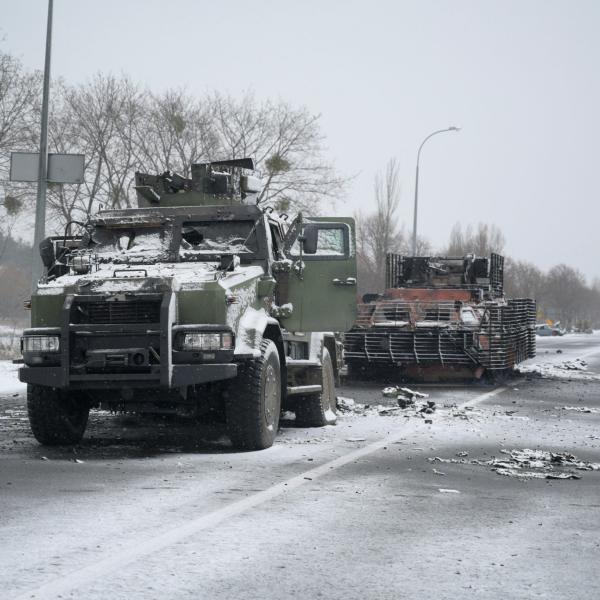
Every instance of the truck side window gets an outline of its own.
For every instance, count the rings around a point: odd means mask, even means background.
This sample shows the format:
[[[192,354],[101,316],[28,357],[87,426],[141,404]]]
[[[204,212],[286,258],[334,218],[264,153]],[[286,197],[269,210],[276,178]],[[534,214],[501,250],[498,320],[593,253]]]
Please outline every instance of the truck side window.
[[[344,241],[344,231],[340,226],[339,228],[325,229],[319,229],[317,240],[317,249],[316,254],[322,256],[342,256],[345,254]]]
[[[307,250],[306,244],[304,247],[303,258],[307,260],[334,259],[343,259],[353,255],[353,252],[350,246],[350,228],[344,223],[319,223],[315,233],[313,228],[312,236],[316,233],[316,250],[313,241],[312,248],[313,251]],[[295,258],[300,256],[300,240],[296,239],[290,248],[289,253],[291,257]],[[309,236],[308,230],[305,229],[304,235]]]

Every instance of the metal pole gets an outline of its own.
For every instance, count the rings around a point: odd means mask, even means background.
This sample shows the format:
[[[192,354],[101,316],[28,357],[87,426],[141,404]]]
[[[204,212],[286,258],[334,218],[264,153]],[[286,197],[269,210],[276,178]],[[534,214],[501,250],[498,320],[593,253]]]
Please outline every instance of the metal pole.
[[[459,131],[461,128],[454,126],[447,127],[449,128],[434,131],[425,138],[419,147],[417,155],[415,186],[414,213],[413,224],[412,247],[412,255],[417,257],[417,225],[418,203],[419,166],[421,150],[428,140],[435,135],[446,132],[453,131]]]
[[[48,6],[47,29],[43,86],[43,92],[41,112],[41,122],[38,179],[35,225],[33,248],[32,273],[32,291],[35,292],[39,280],[43,273],[43,267],[39,253],[39,245],[45,236],[46,204],[47,173],[48,167],[48,114],[50,83],[51,49],[53,0],[48,0]]]
[[[414,208],[413,230],[412,243],[412,256],[417,256],[417,228],[418,206],[418,193],[419,171],[419,159],[417,159],[415,182]]]

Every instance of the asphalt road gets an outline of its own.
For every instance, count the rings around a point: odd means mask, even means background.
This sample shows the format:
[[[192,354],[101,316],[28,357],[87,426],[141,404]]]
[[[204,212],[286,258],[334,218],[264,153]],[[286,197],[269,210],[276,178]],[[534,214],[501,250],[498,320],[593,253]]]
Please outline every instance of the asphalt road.
[[[302,429],[287,421],[273,449],[255,453],[233,452],[220,428],[200,428],[188,423],[93,414],[84,443],[72,450],[39,447],[28,431],[22,388],[16,385],[0,395],[0,578],[2,598],[170,599],[239,598],[432,599],[453,598],[599,598],[600,530],[600,471],[574,469],[554,462],[549,468],[552,474],[574,473],[579,479],[539,479],[500,475],[488,461],[508,457],[503,451],[528,448],[572,453],[581,461],[600,464],[600,335],[540,339],[538,359],[529,362],[553,365],[553,378],[522,375],[500,385],[415,386],[437,403],[436,413],[425,415],[409,410],[380,415],[378,405],[393,406],[395,401],[381,397],[381,382],[346,382],[339,394],[371,407],[342,415],[334,428]],[[589,371],[571,371],[560,366],[583,356]]]

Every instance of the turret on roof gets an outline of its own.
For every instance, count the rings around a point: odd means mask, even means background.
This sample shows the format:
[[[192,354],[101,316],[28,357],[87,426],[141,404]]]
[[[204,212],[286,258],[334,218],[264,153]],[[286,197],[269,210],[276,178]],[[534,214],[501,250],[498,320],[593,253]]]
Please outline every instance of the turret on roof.
[[[186,178],[170,171],[157,175],[135,172],[135,185],[139,207],[174,206],[229,205],[256,204],[262,185],[258,178],[247,173],[254,170],[254,161],[250,158],[242,158],[191,164],[191,178]]]

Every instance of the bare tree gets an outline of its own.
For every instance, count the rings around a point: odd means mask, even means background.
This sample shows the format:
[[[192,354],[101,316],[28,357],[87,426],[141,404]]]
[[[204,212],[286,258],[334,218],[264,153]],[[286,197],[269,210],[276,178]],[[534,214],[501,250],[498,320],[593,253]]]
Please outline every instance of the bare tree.
[[[545,275],[537,266],[530,262],[524,261],[517,261],[507,258],[505,265],[504,286],[505,291],[508,297],[517,298],[532,298],[540,302],[544,300],[545,280]]]
[[[560,320],[565,325],[571,325],[585,309],[586,297],[586,284],[584,276],[577,270],[563,263],[552,268],[547,274],[544,289],[544,304],[547,314],[552,318]]]
[[[492,224],[479,223],[475,230],[470,224],[464,230],[459,222],[452,227],[448,244],[443,253],[449,256],[463,256],[467,254],[475,254],[479,256],[488,256],[491,252],[502,253],[505,244],[505,240],[501,231],[496,225]]]
[[[26,72],[20,62],[10,55],[0,52],[0,233],[3,241],[0,247],[0,259],[2,258],[7,242],[24,205],[33,198],[31,187],[26,185],[11,183],[9,179],[9,168],[10,152],[16,150],[27,150],[35,147],[35,103],[40,90],[40,74]]]
[[[311,114],[306,107],[296,108],[283,101],[268,101],[258,102],[252,94],[247,94],[239,100],[216,93],[207,99],[211,107],[213,121],[219,141],[219,151],[222,156],[236,158],[248,156],[254,157],[258,171],[262,171],[264,186],[258,202],[284,210],[291,208],[319,212],[319,205],[324,201],[329,202],[338,198],[344,189],[348,179],[338,175],[333,167],[325,158],[324,138],[319,125],[320,116]]]
[[[40,91],[40,76],[36,73],[27,73],[18,60],[7,54],[0,52],[0,180],[7,180],[10,152],[19,149],[29,148],[32,140],[32,125],[35,120],[35,103]]]
[[[399,207],[400,199],[399,166],[396,159],[389,159],[383,174],[378,173],[375,178],[374,185],[375,209],[373,213],[363,215],[359,213],[356,217],[358,226],[357,235],[357,253],[359,273],[359,279],[361,291],[381,291],[385,284],[385,264],[387,252],[407,252],[407,240],[403,228],[399,225],[397,212]]]
[[[333,198],[340,194],[347,180],[338,176],[323,158],[324,149],[317,116],[312,115],[304,108],[294,108],[283,102],[257,102],[251,94],[238,100],[215,93],[197,99],[180,90],[169,90],[161,94],[153,94],[138,87],[127,78],[97,75],[90,83],[74,88],[56,86],[53,114],[52,141],[58,151],[82,151],[86,156],[86,180],[82,186],[57,188],[50,194],[53,213],[62,223],[78,215],[88,215],[100,201],[110,207],[125,207],[136,205],[132,185],[134,170],[158,173],[169,170],[189,178],[193,163],[228,158],[254,157],[257,168],[264,177],[264,188],[259,198],[261,204],[296,210],[317,208],[319,200]]]
[[[185,177],[190,177],[192,164],[213,159],[218,152],[218,140],[214,130],[211,107],[202,99],[195,99],[181,90],[169,90],[160,95],[148,93],[139,118],[131,120],[132,126],[130,132],[123,131],[124,137],[130,137],[138,168],[151,172],[174,171]]]

